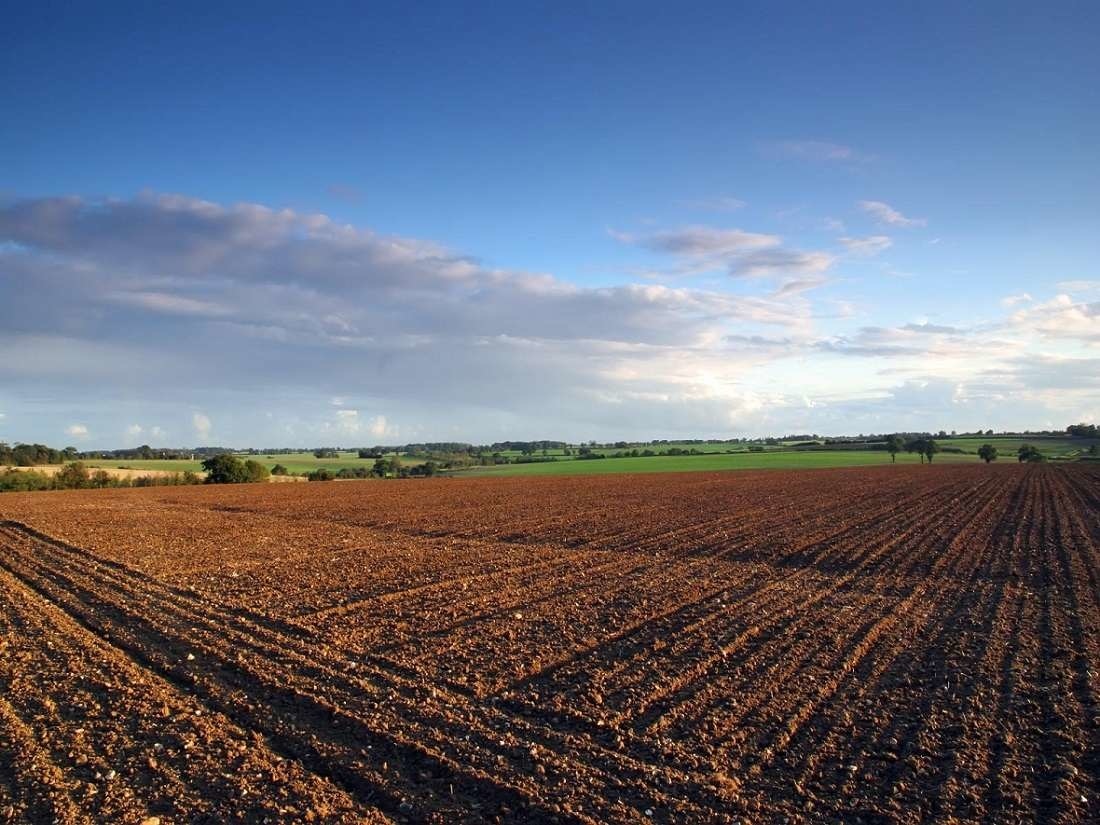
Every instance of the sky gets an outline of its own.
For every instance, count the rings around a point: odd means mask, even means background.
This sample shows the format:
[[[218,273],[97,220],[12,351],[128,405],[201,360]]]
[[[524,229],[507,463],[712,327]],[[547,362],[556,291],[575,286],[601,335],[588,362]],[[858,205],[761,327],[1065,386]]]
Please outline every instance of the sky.
[[[1100,12],[1096,3],[572,3],[62,4],[0,2],[0,441],[79,447],[362,445],[437,440],[723,438],[776,434],[1051,429],[1100,418]]]

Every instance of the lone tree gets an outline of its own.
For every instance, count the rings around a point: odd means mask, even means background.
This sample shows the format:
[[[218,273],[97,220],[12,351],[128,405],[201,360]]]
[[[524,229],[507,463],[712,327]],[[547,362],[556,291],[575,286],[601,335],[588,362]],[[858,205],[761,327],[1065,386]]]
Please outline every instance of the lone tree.
[[[933,460],[933,456],[940,451],[939,445],[933,439],[927,439],[924,444],[923,453],[927,459],[929,464],[931,464]]]
[[[1025,443],[1020,446],[1017,452],[1018,462],[1023,462],[1036,463],[1045,461],[1045,457],[1037,448],[1030,444]]]
[[[232,455],[227,453],[213,456],[203,461],[202,466],[206,474],[206,484],[246,483],[251,480],[250,473],[244,462]]]
[[[996,460],[998,456],[998,451],[996,447],[987,443],[980,446],[977,452],[979,457],[988,464]]]
[[[902,438],[899,435],[895,434],[889,436],[886,440],[886,449],[891,455],[892,463],[896,463],[896,457],[897,453],[905,449],[905,444]]]

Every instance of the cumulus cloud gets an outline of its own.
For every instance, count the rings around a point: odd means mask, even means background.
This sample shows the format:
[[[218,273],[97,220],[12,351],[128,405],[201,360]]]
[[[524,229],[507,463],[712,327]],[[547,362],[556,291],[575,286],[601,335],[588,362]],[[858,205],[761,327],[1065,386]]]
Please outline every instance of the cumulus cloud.
[[[209,444],[216,418],[218,443],[262,446],[341,432],[361,440],[535,437],[619,437],[824,428],[834,415],[844,431],[872,408],[853,406],[852,397],[886,399],[889,387],[914,376],[965,383],[972,398],[980,372],[987,386],[1011,387],[1026,373],[1011,361],[1037,347],[1095,345],[1096,306],[1066,296],[977,330],[930,323],[845,329],[845,319],[866,311],[840,295],[820,300],[830,311],[820,315],[814,299],[836,261],[828,251],[790,249],[780,235],[696,225],[642,234],[616,233],[621,241],[668,258],[677,273],[721,272],[740,278],[708,290],[642,282],[589,287],[543,273],[494,268],[429,240],[383,235],[325,217],[249,204],[229,206],[178,196],[147,195],[127,200],[39,199],[0,203],[0,304],[6,310],[0,350],[21,355],[0,360],[0,382],[7,419],[31,420],[31,402],[61,411],[40,426],[44,441],[76,419],[93,432],[119,433],[118,398],[127,399],[126,420],[165,423],[130,435],[164,442],[168,434]],[[890,370],[878,367],[882,355],[890,356]]]
[[[1033,333],[1045,339],[1066,339],[1092,346],[1100,345],[1100,301],[1090,303],[1076,300],[1068,294],[1060,294],[1048,301],[1034,304],[1019,310],[1009,317],[1009,325],[1016,330]]]
[[[88,438],[90,434],[87,426],[83,424],[72,424],[65,428],[66,435],[75,438],[83,440]]]
[[[200,412],[195,412],[192,416],[192,426],[196,437],[200,443],[208,440],[212,429],[212,421],[208,416]]]
[[[367,425],[367,430],[373,437],[380,438],[395,435],[397,431],[395,427],[391,427],[388,423],[386,417],[381,414],[370,419]]]
[[[49,328],[16,329],[22,350],[36,354],[22,376],[77,382],[99,375],[172,396],[199,388],[280,390],[295,396],[313,390],[328,399],[343,399],[347,387],[376,390],[404,413],[430,393],[464,407],[472,419],[490,398],[516,415],[546,414],[548,398],[568,416],[589,416],[592,396],[620,384],[639,394],[668,395],[681,389],[684,357],[710,364],[728,377],[772,355],[722,352],[715,343],[732,331],[751,332],[774,326],[804,336],[812,323],[812,309],[801,299],[752,296],[651,284],[581,287],[546,274],[492,269],[429,241],[383,236],[322,217],[249,205],[225,206],[178,196],[144,196],[132,200],[96,202],[70,198],[18,201],[0,207],[0,236],[26,249],[10,262],[35,288],[31,293],[0,286],[15,318],[34,318],[31,308],[43,300],[60,308],[71,327],[62,335]],[[802,277],[789,292],[807,289],[830,262],[825,256],[782,248],[780,238],[760,233],[699,227],[632,240],[694,263],[720,258],[736,274]],[[195,413],[190,425],[200,442],[211,436],[207,413]],[[360,430],[392,434],[394,426],[379,416],[359,423]],[[3,364],[0,378],[18,377],[21,366]],[[508,388],[531,383],[532,374],[539,380],[522,394]],[[711,391],[731,392],[721,381]],[[339,417],[350,428],[354,416]]]
[[[890,237],[881,235],[860,238],[850,237],[842,237],[838,239],[849,254],[859,257],[871,257],[877,255],[891,247],[893,243]]]
[[[729,275],[749,277],[780,276],[800,276],[823,273],[836,261],[829,253],[818,251],[804,251],[782,247],[782,237],[772,234],[748,232],[735,228],[719,228],[707,226],[688,226],[676,229],[641,236],[627,233],[612,233],[619,241],[676,257],[681,262],[675,274],[692,274],[724,269]]]
[[[908,358],[917,361],[934,361],[938,368],[954,373],[967,371],[967,363],[987,359],[991,361],[1020,350],[1022,346],[1021,342],[989,330],[970,330],[953,326],[922,322],[892,326],[863,326],[854,333],[828,337],[815,342],[815,347],[822,351],[849,356],[902,359]]]
[[[928,223],[924,218],[909,218],[883,201],[863,200],[858,202],[859,208],[874,218],[880,223],[901,227],[911,227],[924,226]]]

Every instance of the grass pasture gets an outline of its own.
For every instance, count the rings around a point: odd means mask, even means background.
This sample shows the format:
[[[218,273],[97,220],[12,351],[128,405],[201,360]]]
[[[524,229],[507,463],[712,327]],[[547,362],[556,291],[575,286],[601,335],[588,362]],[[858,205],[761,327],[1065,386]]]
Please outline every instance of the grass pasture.
[[[980,446],[987,443],[996,447],[999,453],[999,460],[1015,460],[1018,449],[1024,444],[1032,445],[1049,458],[1075,457],[1087,451],[1093,444],[1100,443],[1100,439],[1061,437],[1026,437],[1013,435],[1007,436],[960,437],[945,439],[936,439],[939,444],[946,447],[956,447],[975,455]]]
[[[731,452],[727,453],[689,456],[664,456],[575,460],[474,468],[464,471],[462,475],[501,476],[596,475],[601,474],[766,469],[803,469],[835,467],[882,465],[890,463],[890,455],[883,451],[823,450],[816,451]],[[937,455],[935,462],[974,462],[975,456],[946,453]],[[897,458],[898,463],[920,463],[916,454],[900,453]]]

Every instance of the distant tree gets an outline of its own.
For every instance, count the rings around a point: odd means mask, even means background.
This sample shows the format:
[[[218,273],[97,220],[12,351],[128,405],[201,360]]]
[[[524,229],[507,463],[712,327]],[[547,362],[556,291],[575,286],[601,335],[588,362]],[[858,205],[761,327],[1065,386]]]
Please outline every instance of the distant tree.
[[[927,439],[924,444],[923,453],[927,459],[929,464],[931,464],[933,460],[933,456],[940,451],[939,445],[933,439]]]
[[[328,468],[318,468],[318,469],[308,473],[306,476],[309,481],[331,481],[336,477]]]
[[[926,439],[912,439],[905,442],[905,450],[909,453],[916,453],[920,456],[922,465],[924,462],[924,448],[926,443]]]
[[[1067,435],[1078,437],[1100,437],[1100,428],[1095,424],[1088,424],[1082,423],[1080,424],[1071,425],[1066,428]]]
[[[371,472],[372,475],[380,478],[393,477],[400,477],[405,474],[400,459],[396,456],[377,458]]]
[[[314,451],[313,455],[319,459],[338,458],[339,454],[337,450],[329,448],[322,448]]]
[[[1087,454],[1091,456],[1096,456],[1100,455],[1100,445],[1094,444],[1088,448]]]
[[[996,447],[987,443],[980,446],[977,452],[979,457],[988,464],[996,460],[998,456],[998,451]]]
[[[287,469],[284,465],[277,463],[271,470],[271,474],[275,476],[285,476],[289,474]]]
[[[886,449],[891,455],[892,459],[892,463],[896,462],[896,457],[897,453],[905,449],[905,444],[902,438],[899,435],[895,434],[887,437],[886,442]]]
[[[1025,462],[1036,463],[1044,461],[1045,457],[1037,448],[1030,444],[1025,443],[1020,446],[1017,451],[1018,462]]]
[[[223,453],[207,459],[202,462],[202,467],[206,474],[206,484],[246,483],[251,480],[250,472],[243,461],[228,453]]]

